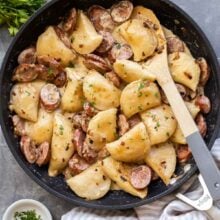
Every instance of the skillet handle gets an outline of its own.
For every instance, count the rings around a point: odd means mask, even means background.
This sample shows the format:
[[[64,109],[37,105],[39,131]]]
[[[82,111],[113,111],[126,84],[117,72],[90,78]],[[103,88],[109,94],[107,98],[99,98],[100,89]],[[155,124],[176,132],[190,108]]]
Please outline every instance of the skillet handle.
[[[216,164],[202,137],[201,136],[195,123],[176,87],[172,79],[167,82],[167,83],[161,85],[171,106],[175,116],[186,139],[188,144],[189,145],[198,168],[208,188],[211,195],[214,200],[220,200],[220,173]],[[161,84],[160,82],[159,80],[159,84]]]

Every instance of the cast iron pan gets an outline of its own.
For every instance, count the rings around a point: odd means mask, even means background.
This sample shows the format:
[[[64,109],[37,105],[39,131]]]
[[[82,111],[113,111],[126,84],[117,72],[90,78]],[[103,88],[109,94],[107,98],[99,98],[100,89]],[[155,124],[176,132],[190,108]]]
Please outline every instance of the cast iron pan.
[[[167,195],[182,185],[196,172],[197,168],[193,160],[189,162],[193,165],[190,170],[181,178],[177,180],[175,184],[166,187],[161,181],[155,182],[149,186],[149,193],[148,197],[142,200],[121,191],[110,192],[103,198],[96,201],[87,201],[76,196],[67,186],[62,175],[55,178],[50,178],[47,173],[47,167],[41,168],[34,165],[30,165],[24,158],[20,151],[19,144],[19,140],[14,136],[11,121],[9,117],[10,113],[8,109],[9,96],[12,85],[11,79],[13,70],[17,65],[17,56],[22,50],[37,40],[37,38],[45,29],[49,25],[57,24],[65,13],[72,7],[86,9],[93,4],[99,4],[105,7],[110,7],[116,0],[54,0],[39,10],[21,29],[14,39],[4,59],[0,76],[0,121],[5,138],[10,149],[17,161],[27,174],[46,190],[55,195],[77,205],[102,209],[126,209],[142,205],[156,200],[163,196]],[[206,58],[211,68],[212,76],[206,87],[206,95],[210,98],[212,105],[212,111],[207,115],[208,133],[205,139],[208,146],[211,148],[218,134],[220,118],[219,110],[220,102],[220,83],[218,62],[214,52],[208,40],[200,29],[191,18],[178,7],[172,3],[166,0],[138,0],[133,2],[136,5],[142,5],[154,10],[163,25],[172,30],[186,42],[195,57],[202,56]],[[181,174],[182,170],[179,165],[175,173]]]

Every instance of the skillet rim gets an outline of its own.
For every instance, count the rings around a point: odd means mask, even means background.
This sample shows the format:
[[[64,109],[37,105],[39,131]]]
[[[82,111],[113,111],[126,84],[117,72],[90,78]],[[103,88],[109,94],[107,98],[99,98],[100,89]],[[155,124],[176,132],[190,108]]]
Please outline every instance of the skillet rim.
[[[151,198],[146,198],[140,201],[129,204],[120,205],[116,206],[96,204],[90,203],[86,200],[82,201],[78,201],[78,198],[74,199],[62,194],[55,190],[51,188],[46,184],[29,169],[17,154],[10,137],[8,131],[8,129],[4,123],[3,117],[2,104],[2,99],[0,98],[0,120],[1,128],[7,144],[15,159],[20,166],[31,179],[32,179],[39,185],[50,193],[58,197],[74,204],[82,206],[87,208],[106,209],[112,210],[121,209],[127,209],[137,207],[155,201],[164,196],[168,195],[179,188],[182,185],[197,171],[197,166],[195,166],[182,178],[177,181],[177,183],[165,191]],[[218,90],[220,86],[220,73],[218,60],[213,48],[210,43],[208,39],[202,30],[198,25],[187,13],[174,3],[169,0],[158,0],[163,2],[173,8],[185,18],[194,28],[199,34],[205,43],[205,47],[209,48],[210,58],[213,64],[213,69],[217,78]],[[1,66],[0,75],[0,87],[3,83],[3,76],[4,70],[8,61],[9,56],[16,43],[18,38],[22,35],[24,30],[31,24],[33,20],[37,17],[44,11],[48,9],[61,0],[53,0],[42,7],[35,12],[25,24],[21,27],[19,31],[10,44]],[[217,136],[220,129],[217,125],[220,125],[220,103],[217,110],[217,119],[214,131],[211,138],[209,142],[208,148],[211,149]],[[2,96],[2,90],[0,90],[0,97]]]

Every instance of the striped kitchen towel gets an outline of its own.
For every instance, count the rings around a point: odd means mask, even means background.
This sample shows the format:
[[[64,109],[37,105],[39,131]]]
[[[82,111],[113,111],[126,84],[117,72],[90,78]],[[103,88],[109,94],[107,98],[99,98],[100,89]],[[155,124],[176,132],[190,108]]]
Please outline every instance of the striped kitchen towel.
[[[181,201],[176,198],[175,194],[171,194],[162,198],[159,200],[149,204],[134,209],[134,211],[118,211],[98,210],[90,209],[79,207],[74,208],[69,212],[62,216],[61,220],[124,220],[219,220],[220,218],[220,204],[215,203],[213,207],[209,210],[205,212],[203,211],[198,211]],[[186,192],[185,195],[191,199],[195,199],[199,198],[202,194],[202,189],[195,174],[186,184],[185,184],[178,190],[181,192]],[[212,149],[212,153],[219,167],[220,167],[220,139],[217,139]]]

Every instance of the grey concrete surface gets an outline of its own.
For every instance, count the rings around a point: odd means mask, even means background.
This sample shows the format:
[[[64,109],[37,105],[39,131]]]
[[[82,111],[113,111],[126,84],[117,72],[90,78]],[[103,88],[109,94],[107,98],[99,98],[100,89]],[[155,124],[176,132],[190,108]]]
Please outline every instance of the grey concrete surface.
[[[7,207],[14,201],[24,198],[30,198],[38,200],[42,202],[49,208],[53,215],[55,220],[60,219],[61,215],[69,210],[74,206],[50,194],[40,187],[32,180],[31,180],[19,166],[13,157],[6,144],[0,130],[0,219],[4,212]],[[220,25],[217,23],[220,22],[220,0],[215,0],[172,0],[188,13],[198,23],[205,33],[211,42],[215,50],[219,58],[220,56]],[[4,28],[0,28],[0,66],[3,59],[5,53],[12,38],[8,34]]]

